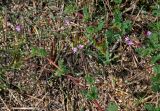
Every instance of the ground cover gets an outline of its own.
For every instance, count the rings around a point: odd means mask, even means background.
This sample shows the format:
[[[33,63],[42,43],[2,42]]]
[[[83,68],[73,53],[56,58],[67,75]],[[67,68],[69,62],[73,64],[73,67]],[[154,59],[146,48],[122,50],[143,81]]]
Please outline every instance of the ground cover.
[[[160,111],[160,25],[160,0],[29,0],[25,1],[21,0],[1,0],[0,3],[0,110],[5,111],[29,111],[27,110],[36,111]]]

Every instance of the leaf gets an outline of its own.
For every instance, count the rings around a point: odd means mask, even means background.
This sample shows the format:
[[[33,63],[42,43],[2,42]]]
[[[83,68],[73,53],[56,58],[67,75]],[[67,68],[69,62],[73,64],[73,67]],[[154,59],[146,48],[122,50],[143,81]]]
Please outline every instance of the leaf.
[[[118,107],[116,103],[112,102],[110,102],[106,111],[118,111]]]
[[[157,74],[156,76],[151,79],[152,89],[154,92],[160,92],[160,74]]]
[[[152,64],[154,64],[158,61],[160,60],[160,55],[155,55],[157,56],[153,56],[152,59]]]
[[[32,47],[31,50],[31,54],[32,56],[36,56],[36,55],[38,51],[36,50],[39,50],[35,47]]]
[[[88,92],[87,95],[87,99],[89,100],[93,100],[98,98],[98,92],[96,87],[94,86],[92,86]]]
[[[155,65],[153,68],[154,72],[156,73],[160,73],[160,65]]]
[[[114,34],[115,34],[113,30],[110,29],[106,31],[105,34],[107,38],[108,44],[109,45],[110,45],[118,39],[115,37],[114,38]]]
[[[160,17],[160,5],[156,4],[156,5],[150,7],[153,9],[152,14],[155,16]]]
[[[71,14],[75,12],[76,12],[76,6],[73,4],[69,4],[71,5],[67,5],[65,8],[64,13],[67,14]]]
[[[160,41],[159,36],[157,33],[152,33],[151,37],[149,39],[154,48],[157,46],[155,45],[158,45]]]
[[[130,31],[132,27],[131,21],[127,20],[128,21],[123,22],[122,27],[122,35],[125,34],[125,33]]]
[[[150,103],[144,105],[144,106],[147,111],[155,111],[155,109],[153,105],[154,104],[148,104]]]
[[[139,54],[140,56],[145,57],[151,55],[153,51],[153,48],[145,48],[147,49],[141,48],[137,48],[136,50]]]
[[[122,12],[118,9],[117,8],[114,12],[114,18],[112,22],[113,24],[116,23],[122,23]]]
[[[83,9],[84,18],[83,16],[83,18],[84,22],[88,21],[90,18],[89,10],[87,6],[86,5]]]
[[[104,25],[104,21],[102,20],[101,19],[98,25],[97,30],[98,31],[99,31],[103,29]]]
[[[37,51],[39,51],[38,54],[38,56],[42,57],[46,57],[47,55],[47,53],[45,49],[41,48]]]
[[[159,107],[154,110],[156,111],[160,111],[160,107]]]
[[[86,28],[86,32],[90,34],[96,33],[95,32],[95,27],[91,26],[89,26]]]
[[[31,50],[31,55],[33,56],[46,57],[47,55],[47,54],[46,50],[42,48],[32,47]]]
[[[123,0],[113,0],[116,4],[120,4],[122,1]]]
[[[154,31],[158,31],[159,33],[160,27],[160,21],[156,21],[158,22],[155,22],[151,24],[150,23],[150,28]]]
[[[68,71],[67,67],[64,65],[64,61],[65,60],[62,59],[58,60],[58,65],[60,69],[57,69],[55,73],[56,76],[61,76],[67,73]]]
[[[92,84],[96,81],[95,80],[92,76],[88,75],[87,76],[86,74],[85,79],[88,84]]]

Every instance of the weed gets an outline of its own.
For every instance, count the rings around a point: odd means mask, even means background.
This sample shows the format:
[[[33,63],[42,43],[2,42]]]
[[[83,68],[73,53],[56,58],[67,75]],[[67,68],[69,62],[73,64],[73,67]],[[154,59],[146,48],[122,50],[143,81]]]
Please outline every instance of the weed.
[[[32,47],[31,54],[32,57],[36,56],[41,57],[46,57],[47,55],[47,53],[45,49],[36,47]]]
[[[118,107],[116,103],[112,102],[110,102],[106,111],[118,111]]]
[[[156,107],[152,104],[148,104],[150,103],[144,105],[144,106],[147,111],[160,111],[160,107]]]
[[[152,78],[152,88],[154,91],[158,91],[159,93],[160,89],[160,73],[158,72],[160,69],[159,60],[160,62],[160,54],[159,56],[160,48],[160,40],[159,36],[160,36],[159,32],[157,32],[160,28],[159,22],[155,22],[157,23],[153,23],[149,26],[152,27],[153,33],[152,31],[152,35],[151,33],[147,39],[146,37],[146,41],[145,45],[146,44],[145,48],[141,48],[137,49],[137,51],[142,57],[146,57],[148,56],[152,57],[151,59],[151,63],[154,64],[153,68],[156,74],[157,72],[157,75],[156,76]]]
[[[68,70],[66,66],[64,65],[64,61],[62,59],[58,61],[58,64],[59,68],[55,71],[55,75],[60,77],[66,74],[67,74]]]
[[[86,90],[82,90],[82,94],[89,100],[94,100],[98,98],[98,93],[97,89],[94,85],[95,81],[93,77],[89,75],[86,75],[85,79],[87,83],[89,86],[90,87]]]

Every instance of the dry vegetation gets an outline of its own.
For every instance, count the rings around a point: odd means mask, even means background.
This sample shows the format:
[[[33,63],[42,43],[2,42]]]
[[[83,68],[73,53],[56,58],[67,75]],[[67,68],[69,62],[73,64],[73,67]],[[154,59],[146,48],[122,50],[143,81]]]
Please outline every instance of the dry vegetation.
[[[159,18],[152,15],[152,6],[160,2],[157,0],[122,0],[121,4],[117,4],[109,0],[25,0],[0,0],[0,84],[0,111],[82,111],[117,111],[112,108],[112,110],[108,108],[111,102],[115,104],[119,111],[145,111],[145,103],[152,103],[156,107],[160,106],[160,94],[157,92],[153,92],[151,86],[151,79],[155,74],[152,70],[151,57],[147,57],[143,58],[139,56],[135,49],[144,46],[143,41],[145,41],[146,37],[144,33],[149,30],[149,24],[159,20]],[[130,31],[125,31],[129,29],[129,25],[126,25],[127,28],[121,33],[122,29],[118,26],[112,24],[114,17],[115,19],[114,11],[119,9],[119,10],[122,15],[122,23],[127,20],[131,22],[132,26]],[[112,29],[115,33],[120,32],[120,37],[109,41],[105,33],[108,29]],[[90,27],[96,27],[102,21],[104,26],[97,31],[98,32],[90,31],[95,28],[87,28]],[[128,45],[125,41],[125,36],[127,35],[135,42],[131,45]],[[94,90],[90,97],[86,95],[85,91],[93,89]],[[104,62],[108,57],[110,53],[109,61]],[[74,48],[80,44],[83,45],[78,48]],[[87,33],[85,29],[89,30]]]

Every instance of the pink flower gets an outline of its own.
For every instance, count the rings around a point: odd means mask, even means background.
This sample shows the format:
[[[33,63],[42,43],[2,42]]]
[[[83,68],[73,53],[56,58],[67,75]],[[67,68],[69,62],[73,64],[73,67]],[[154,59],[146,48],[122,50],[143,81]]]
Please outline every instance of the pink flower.
[[[127,45],[133,45],[134,44],[132,40],[127,36],[126,38],[125,36],[125,41]]]
[[[70,25],[70,23],[69,19],[65,19],[64,22],[65,25]]]
[[[126,43],[129,45],[133,45],[134,44],[131,40]]]
[[[149,36],[153,33],[150,31],[145,31],[144,34],[145,36]]]
[[[21,26],[19,25],[17,25],[15,29],[16,29],[17,32],[20,32],[21,30]]]
[[[79,49],[83,49],[84,47],[85,46],[81,44],[79,45],[78,46]]]
[[[151,31],[147,31],[147,36],[149,36],[153,33]]]
[[[73,53],[75,53],[79,50],[75,47],[73,48],[72,49]]]
[[[129,41],[130,40],[128,36],[125,38],[125,42]]]

